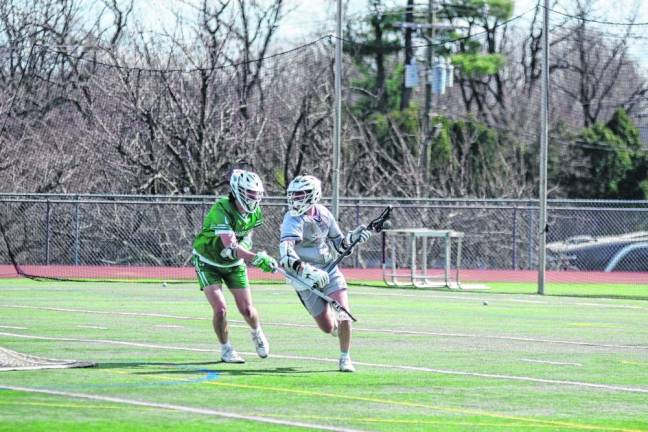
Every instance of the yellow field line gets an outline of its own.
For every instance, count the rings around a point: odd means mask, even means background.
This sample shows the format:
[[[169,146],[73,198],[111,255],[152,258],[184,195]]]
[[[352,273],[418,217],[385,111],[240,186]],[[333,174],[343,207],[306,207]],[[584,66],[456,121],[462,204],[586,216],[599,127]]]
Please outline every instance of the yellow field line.
[[[511,428],[513,427],[526,428],[530,427],[528,423],[496,423],[480,422],[458,421],[443,421],[421,420],[390,419],[368,418],[360,418],[338,417],[327,416],[295,415],[287,415],[286,417],[300,419],[325,420],[352,422],[381,423],[392,424],[405,424],[438,425],[469,426],[478,426],[501,427]],[[555,425],[533,425],[533,427],[540,428],[555,428]]]
[[[599,426],[559,421],[536,419],[502,414],[477,410],[430,405],[408,402],[366,397],[345,395],[330,393],[291,389],[276,387],[243,384],[227,383],[216,381],[204,382],[206,384],[227,387],[260,390],[304,395],[370,402],[392,405],[431,409],[439,411],[469,415],[478,415],[510,420],[555,426],[569,427],[575,429],[609,431],[632,432],[641,432],[640,430]]]
[[[609,324],[602,323],[584,322],[572,322],[574,323],[569,323],[566,325],[570,326],[581,327],[602,328],[621,328],[621,326]]]
[[[648,362],[641,362],[626,360],[621,360],[620,362],[623,364],[638,365],[642,366],[647,365],[648,365]]]

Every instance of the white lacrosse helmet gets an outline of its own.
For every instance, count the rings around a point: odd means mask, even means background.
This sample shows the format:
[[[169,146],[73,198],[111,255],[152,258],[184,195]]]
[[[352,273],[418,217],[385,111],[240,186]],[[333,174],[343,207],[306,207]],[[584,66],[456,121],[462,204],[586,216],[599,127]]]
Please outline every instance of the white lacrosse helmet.
[[[305,175],[295,177],[290,183],[287,192],[287,200],[290,214],[294,216],[299,216],[303,214],[307,211],[314,205],[320,201],[321,197],[321,181],[313,176]]]
[[[235,198],[247,213],[255,212],[264,194],[264,188],[260,178],[257,174],[244,170],[234,169],[230,178],[230,189]]]

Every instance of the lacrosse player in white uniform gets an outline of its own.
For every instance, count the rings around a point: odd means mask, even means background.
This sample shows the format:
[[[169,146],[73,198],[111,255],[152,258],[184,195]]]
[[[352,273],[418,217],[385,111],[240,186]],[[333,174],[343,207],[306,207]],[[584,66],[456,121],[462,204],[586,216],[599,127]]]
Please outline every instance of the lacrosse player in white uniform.
[[[318,289],[350,311],[347,293],[347,282],[337,266],[327,271],[325,269],[336,257],[330,246],[341,252],[358,239],[358,244],[367,241],[372,234],[362,224],[344,236],[331,212],[319,202],[321,198],[321,183],[316,177],[304,175],[294,178],[288,186],[287,196],[289,211],[285,214],[282,225],[280,244],[280,264],[284,270],[295,276],[310,286]],[[339,370],[343,372],[355,372],[349,353],[351,342],[351,319],[342,312],[336,317],[334,312],[322,298],[293,284],[303,304],[314,318],[321,330],[339,338],[340,350]]]

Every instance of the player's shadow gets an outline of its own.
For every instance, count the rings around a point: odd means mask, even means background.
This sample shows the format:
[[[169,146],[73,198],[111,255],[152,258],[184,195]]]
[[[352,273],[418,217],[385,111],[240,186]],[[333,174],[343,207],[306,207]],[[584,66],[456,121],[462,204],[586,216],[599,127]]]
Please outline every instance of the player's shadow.
[[[319,374],[324,373],[337,372],[337,370],[306,370],[290,367],[284,367],[282,368],[260,369],[234,369],[220,370],[219,375],[243,376],[254,375],[284,375],[307,374]]]
[[[138,362],[97,362],[96,368],[103,369],[118,369],[134,367],[157,366],[179,367],[196,366],[203,366],[216,365],[220,363],[220,362],[209,361],[205,362],[149,362],[142,361]]]
[[[258,368],[252,369],[246,368],[246,365],[229,365],[221,361],[209,361],[205,362],[122,362],[98,363],[94,368],[103,369],[119,369],[136,368],[159,367],[165,367],[164,369],[156,370],[146,370],[132,371],[132,375],[171,375],[184,376],[208,373],[215,373],[221,376],[225,375],[234,376],[268,376],[272,375],[276,376],[302,374],[315,374],[337,372],[336,370],[306,370],[292,367]]]
[[[279,376],[284,375],[306,374],[325,373],[333,371],[319,370],[304,370],[292,367],[281,367],[262,369],[245,369],[244,366],[239,369],[224,369],[216,370],[211,368],[207,369],[196,369],[192,368],[173,370],[143,371],[133,372],[133,375],[140,375],[144,376],[149,375],[193,375],[199,373],[216,373],[220,376],[226,375],[235,376],[268,375],[275,375]],[[217,366],[226,364],[222,362],[213,362],[209,365]]]

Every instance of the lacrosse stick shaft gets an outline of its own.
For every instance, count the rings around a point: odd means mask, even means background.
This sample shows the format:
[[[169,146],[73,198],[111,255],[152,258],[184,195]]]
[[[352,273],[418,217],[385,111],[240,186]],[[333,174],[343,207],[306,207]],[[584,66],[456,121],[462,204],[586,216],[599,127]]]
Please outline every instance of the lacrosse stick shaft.
[[[343,259],[351,254],[354,248],[358,243],[361,240],[358,238],[352,243],[343,252],[339,254],[335,260],[328,265],[325,269],[327,272],[334,268],[340,263]]]
[[[350,312],[334,299],[328,296],[322,292],[312,287],[307,284],[302,280],[291,274],[290,274],[283,269],[277,266],[276,271],[280,273],[292,282],[296,283],[302,287],[306,290],[313,293],[321,298],[326,302],[332,306],[337,312],[342,312],[349,316],[350,319],[355,322],[357,321]]]
[[[366,230],[378,232],[381,232],[383,228],[383,224],[387,223],[391,213],[392,207],[388,206],[379,216],[370,222],[367,226]],[[354,248],[360,241],[360,236],[357,237],[345,250],[338,255],[336,259],[325,268],[327,272],[334,268],[340,263],[343,259],[351,254]]]

